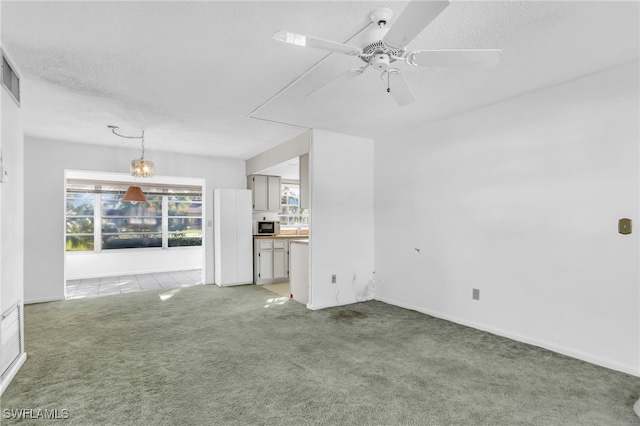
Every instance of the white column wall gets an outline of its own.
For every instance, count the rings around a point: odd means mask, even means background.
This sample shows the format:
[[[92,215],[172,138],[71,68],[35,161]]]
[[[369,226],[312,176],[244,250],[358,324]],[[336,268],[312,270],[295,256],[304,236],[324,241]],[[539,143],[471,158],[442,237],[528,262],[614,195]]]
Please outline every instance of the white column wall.
[[[410,130],[386,140],[377,140],[375,158],[376,272],[381,281],[375,298],[540,346],[610,368],[639,375],[640,320],[639,295],[640,272],[639,241],[640,226],[639,107],[639,68],[637,62]],[[632,218],[634,229],[630,236],[617,233],[618,218]],[[480,289],[480,300],[471,300],[473,288]]]
[[[321,130],[313,129],[310,157],[311,208],[310,213],[310,280],[311,290],[308,308],[315,309],[348,304],[373,297],[374,267],[373,245],[374,241],[373,200],[373,140]],[[336,274],[336,283],[332,284],[331,277]]]

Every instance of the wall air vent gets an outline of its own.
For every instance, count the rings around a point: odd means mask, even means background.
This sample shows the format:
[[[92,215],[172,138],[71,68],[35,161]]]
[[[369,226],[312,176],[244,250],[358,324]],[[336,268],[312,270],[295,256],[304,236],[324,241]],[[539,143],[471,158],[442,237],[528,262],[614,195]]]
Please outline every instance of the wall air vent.
[[[0,368],[1,375],[4,376],[8,369],[19,357],[22,351],[22,343],[20,315],[20,303],[17,303],[2,314],[0,324],[1,328],[0,332],[2,347],[2,352]]]
[[[8,91],[12,94],[19,106],[20,102],[20,80],[18,76],[7,60],[3,54],[2,61],[2,85],[6,87]]]

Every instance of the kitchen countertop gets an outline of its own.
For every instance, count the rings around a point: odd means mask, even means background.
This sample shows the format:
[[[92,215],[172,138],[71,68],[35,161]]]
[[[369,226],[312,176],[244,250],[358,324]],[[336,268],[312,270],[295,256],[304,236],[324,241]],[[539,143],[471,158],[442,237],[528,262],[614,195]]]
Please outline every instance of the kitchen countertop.
[[[285,234],[281,234],[277,235],[254,235],[253,238],[256,239],[307,239],[310,237],[307,235]]]

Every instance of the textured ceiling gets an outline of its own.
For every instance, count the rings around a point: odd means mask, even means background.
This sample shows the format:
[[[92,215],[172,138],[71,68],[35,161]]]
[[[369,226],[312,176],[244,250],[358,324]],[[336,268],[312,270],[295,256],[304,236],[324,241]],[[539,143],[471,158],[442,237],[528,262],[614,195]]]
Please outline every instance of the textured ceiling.
[[[363,64],[358,58],[279,43],[270,37],[281,29],[345,43],[369,23],[368,16],[377,7],[390,6],[398,16],[407,2],[385,1],[325,2],[303,1],[87,2],[2,2],[2,41],[22,74],[22,102],[27,135],[113,146],[131,144],[110,134],[105,125],[115,124],[124,129],[145,130],[147,151],[160,150],[247,159],[304,131],[301,127],[319,128],[373,138],[571,80],[639,59],[639,6],[637,2],[587,1],[496,2],[452,0],[451,5],[409,45],[409,49],[500,48],[504,52],[497,68],[480,70],[400,67],[419,101],[399,108],[386,92],[386,85],[373,70],[335,90],[327,89],[307,98],[303,96],[343,72]],[[272,124],[266,120],[294,125]]]

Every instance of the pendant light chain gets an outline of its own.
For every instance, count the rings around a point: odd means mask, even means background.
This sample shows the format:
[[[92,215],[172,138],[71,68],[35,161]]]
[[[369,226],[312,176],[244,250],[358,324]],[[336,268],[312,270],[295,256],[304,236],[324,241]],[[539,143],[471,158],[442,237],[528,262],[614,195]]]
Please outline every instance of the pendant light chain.
[[[154,176],[154,165],[153,161],[145,160],[145,147],[144,143],[145,133],[143,129],[140,136],[132,136],[118,133],[119,127],[114,125],[109,125],[108,128],[117,136],[128,139],[141,139],[141,156],[139,159],[135,159],[131,161],[130,171],[132,176],[146,178]]]
[[[141,160],[144,160],[145,147],[144,144],[144,129],[142,132],[141,143],[142,151]]]
[[[110,129],[111,129],[112,133],[122,138],[131,139],[144,139],[144,130],[141,131],[141,136],[130,136],[119,133],[115,130],[119,130],[119,126],[111,125],[106,126]]]

